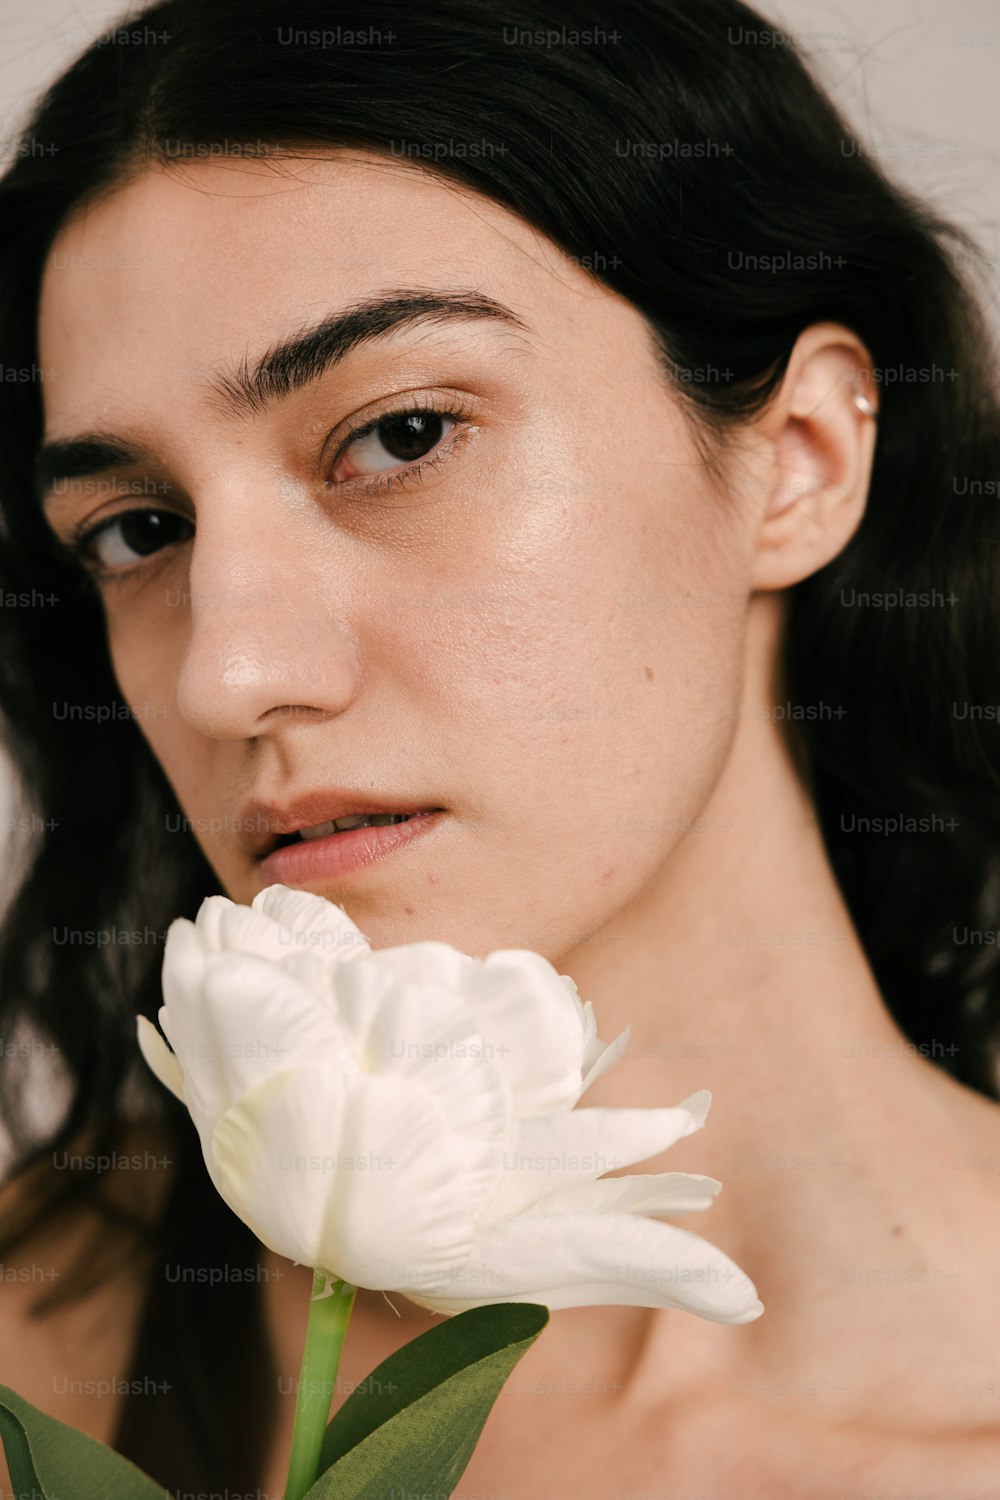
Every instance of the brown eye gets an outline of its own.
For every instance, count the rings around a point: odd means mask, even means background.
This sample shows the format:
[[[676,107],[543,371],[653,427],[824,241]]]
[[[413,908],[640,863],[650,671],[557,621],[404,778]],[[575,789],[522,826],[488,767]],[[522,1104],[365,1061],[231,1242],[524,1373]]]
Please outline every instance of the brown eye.
[[[126,568],[154,554],[164,547],[190,538],[194,529],[190,522],[171,512],[145,509],[122,513],[96,527],[80,542],[80,550],[103,571],[113,572]]]
[[[335,483],[358,475],[378,473],[395,465],[417,461],[427,456],[458,423],[450,413],[425,410],[412,411],[388,414],[353,437],[339,456],[332,477]],[[345,463],[351,472],[340,472]]]

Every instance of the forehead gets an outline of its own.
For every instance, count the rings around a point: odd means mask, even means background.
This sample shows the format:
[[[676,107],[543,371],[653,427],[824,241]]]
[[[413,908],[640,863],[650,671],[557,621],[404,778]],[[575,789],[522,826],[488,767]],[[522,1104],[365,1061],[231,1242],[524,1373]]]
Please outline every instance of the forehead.
[[[474,289],[505,303],[525,319],[539,354],[577,358],[581,348],[624,333],[644,340],[646,325],[632,304],[598,283],[538,231],[502,206],[434,173],[374,154],[330,150],[303,159],[291,156],[196,161],[151,168],[73,217],[60,231],[46,260],[39,314],[39,352],[42,365],[58,372],[45,394],[49,427],[83,414],[81,391],[86,390],[86,416],[104,415],[127,393],[130,410],[162,393],[164,379],[238,359],[337,309],[386,288]]]

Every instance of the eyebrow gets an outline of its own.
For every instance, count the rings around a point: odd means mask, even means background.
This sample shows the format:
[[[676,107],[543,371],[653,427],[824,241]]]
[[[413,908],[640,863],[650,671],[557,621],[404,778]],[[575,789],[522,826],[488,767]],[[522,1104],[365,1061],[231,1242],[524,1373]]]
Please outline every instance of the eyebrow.
[[[234,419],[257,414],[323,376],[355,350],[401,329],[437,323],[492,319],[527,334],[532,330],[510,307],[478,292],[404,289],[382,293],[349,306],[270,347],[254,362],[247,354],[238,366],[219,366],[205,386],[210,403]],[[148,462],[153,458],[148,450],[104,432],[96,431],[43,443],[35,459],[33,475],[37,500],[45,507],[55,484]]]

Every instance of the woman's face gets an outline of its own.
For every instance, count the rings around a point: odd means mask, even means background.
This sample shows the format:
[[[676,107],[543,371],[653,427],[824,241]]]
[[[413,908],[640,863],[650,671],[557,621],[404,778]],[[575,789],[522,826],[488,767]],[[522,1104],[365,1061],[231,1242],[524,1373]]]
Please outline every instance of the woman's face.
[[[116,680],[226,893],[244,903],[277,877],[340,902],[377,947],[434,936],[476,954],[506,946],[531,946],[555,961],[670,871],[671,854],[708,801],[733,743],[753,547],[752,517],[711,481],[678,398],[665,386],[644,319],[511,212],[415,166],[363,153],[327,152],[312,160],[200,159],[145,173],[65,226],[47,259],[39,318],[47,442],[98,434],[123,450],[55,455],[46,511],[56,532],[110,521],[93,542]],[[315,792],[305,824],[372,793],[381,805],[445,809],[423,835],[363,868],[290,879],[271,875],[257,856],[291,804]],[[385,298],[397,305],[362,317],[255,382],[260,363],[318,324]],[[472,313],[399,317],[402,298],[473,302]],[[175,818],[163,836],[187,836]]]

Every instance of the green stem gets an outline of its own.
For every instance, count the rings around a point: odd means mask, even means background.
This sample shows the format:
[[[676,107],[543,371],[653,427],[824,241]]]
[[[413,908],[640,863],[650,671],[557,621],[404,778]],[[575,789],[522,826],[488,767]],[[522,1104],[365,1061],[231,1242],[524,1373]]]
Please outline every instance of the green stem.
[[[315,1271],[295,1412],[291,1453],[284,1500],[301,1500],[317,1479],[320,1454],[328,1418],[341,1351],[357,1288],[319,1271]]]

